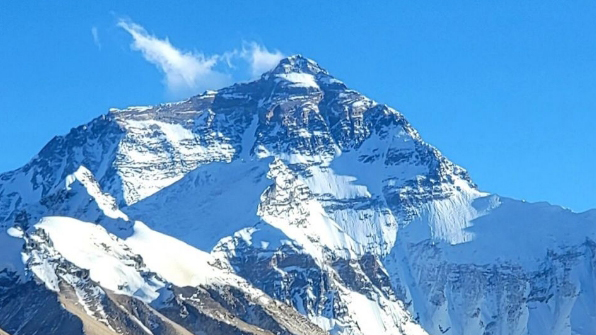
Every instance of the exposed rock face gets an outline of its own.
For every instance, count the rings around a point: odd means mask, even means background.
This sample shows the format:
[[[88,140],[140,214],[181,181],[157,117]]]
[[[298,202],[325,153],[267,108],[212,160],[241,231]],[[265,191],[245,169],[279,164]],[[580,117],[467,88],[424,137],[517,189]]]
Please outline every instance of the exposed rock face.
[[[466,172],[424,141],[401,113],[353,91],[314,62],[300,56],[291,56],[256,81],[207,92],[178,103],[114,110],[53,140],[24,167],[0,176],[0,328],[12,335],[41,333],[56,334],[408,334],[493,335],[596,334],[596,210],[578,214],[546,203],[531,204],[480,192]]]
[[[22,284],[14,282],[10,283],[3,280],[0,290],[0,308],[1,312],[0,321],[2,328],[10,334],[84,334],[82,321],[62,308],[58,299],[56,293],[46,290],[43,286],[30,281]]]

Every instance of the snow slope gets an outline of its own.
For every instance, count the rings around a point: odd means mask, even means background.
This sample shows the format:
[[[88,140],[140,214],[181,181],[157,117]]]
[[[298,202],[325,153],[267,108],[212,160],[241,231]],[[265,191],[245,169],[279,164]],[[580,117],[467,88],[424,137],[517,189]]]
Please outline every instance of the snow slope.
[[[125,243],[112,236],[102,227],[95,224],[83,222],[72,218],[64,217],[46,217],[35,225],[35,229],[46,234],[52,243],[51,248],[67,261],[82,269],[89,270],[89,277],[101,286],[114,292],[134,296],[142,300],[149,302],[157,298],[159,289],[166,285],[157,278],[144,278],[134,254]],[[33,271],[51,290],[59,291],[56,278],[52,278],[55,274],[53,269],[48,269],[52,264],[31,267]],[[40,255],[35,251],[31,257],[35,259]],[[37,236],[31,238],[36,241]]]

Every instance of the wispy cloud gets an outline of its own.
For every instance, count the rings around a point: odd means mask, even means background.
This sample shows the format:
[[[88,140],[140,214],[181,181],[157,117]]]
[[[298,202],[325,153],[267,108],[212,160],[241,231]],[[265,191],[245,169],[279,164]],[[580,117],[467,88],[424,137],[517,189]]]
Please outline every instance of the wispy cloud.
[[[249,42],[251,43],[246,43],[242,50],[241,55],[244,58],[249,62],[252,77],[255,78],[261,74],[273,68],[284,56],[280,51],[276,50],[272,52],[268,50],[263,46],[260,45],[255,42]]]
[[[102,46],[100,41],[99,34],[97,27],[93,26],[91,29],[91,32],[93,40],[94,43],[99,50],[101,50]]]
[[[169,92],[175,96],[179,96],[190,93],[195,93],[199,90],[222,87],[231,82],[231,76],[213,69],[219,60],[217,56],[207,57],[201,53],[181,51],[173,46],[168,39],[160,39],[150,34],[141,26],[132,22],[124,20],[120,20],[117,25],[127,31],[133,38],[132,48],[142,53],[143,57],[149,62],[153,64],[161,70],[164,74],[164,82]]]
[[[245,42],[241,49],[208,56],[201,52],[196,51],[192,52],[180,50],[171,44],[168,38],[161,39],[147,32],[145,28],[129,20],[121,19],[116,24],[129,33],[133,39],[131,46],[133,50],[139,51],[147,61],[155,65],[164,75],[164,84],[171,95],[178,98],[197,93],[207,89],[217,89],[232,83],[234,79],[233,72],[238,70],[235,64],[239,61],[247,63],[251,79],[274,67],[280,59],[284,57],[278,50],[271,52],[266,48],[254,42]]]

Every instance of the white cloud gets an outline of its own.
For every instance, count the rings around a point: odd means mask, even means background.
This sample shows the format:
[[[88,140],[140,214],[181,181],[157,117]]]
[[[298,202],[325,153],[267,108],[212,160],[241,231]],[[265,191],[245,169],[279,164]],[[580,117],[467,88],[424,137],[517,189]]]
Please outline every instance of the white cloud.
[[[253,42],[244,43],[243,47],[240,51],[234,50],[210,56],[197,52],[186,52],[174,47],[167,38],[162,39],[150,34],[141,26],[128,20],[120,19],[117,25],[127,31],[134,38],[130,48],[140,52],[147,61],[155,65],[164,75],[164,83],[169,93],[176,98],[184,97],[195,94],[207,89],[217,89],[232,83],[235,79],[231,72],[237,71],[236,62],[240,60],[247,63],[251,79],[272,68],[284,57],[282,53],[278,51],[271,52],[263,46]]]
[[[93,26],[91,29],[91,32],[94,44],[98,47],[97,48],[101,50],[102,47],[101,44],[97,27]]]
[[[280,51],[276,50],[273,52],[271,52],[264,47],[254,42],[249,42],[251,43],[246,43],[242,50],[241,55],[244,58],[249,62],[251,73],[252,78],[255,78],[259,76],[263,73],[275,67],[284,56]]]
[[[120,20],[117,25],[126,30],[133,38],[133,42],[131,46],[134,50],[140,51],[145,59],[159,68],[165,75],[164,82],[169,92],[173,95],[178,97],[189,94],[195,94],[202,90],[219,88],[231,83],[231,77],[227,74],[217,71],[214,68],[218,61],[218,56],[214,56],[208,57],[200,53],[184,52],[172,46],[167,38],[162,40],[150,34],[141,26],[132,22]]]

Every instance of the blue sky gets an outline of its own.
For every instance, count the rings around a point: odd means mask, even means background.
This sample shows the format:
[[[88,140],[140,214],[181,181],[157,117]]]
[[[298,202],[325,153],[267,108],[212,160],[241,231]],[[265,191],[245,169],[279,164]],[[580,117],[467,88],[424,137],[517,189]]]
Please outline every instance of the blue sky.
[[[315,60],[344,82],[374,99],[400,109],[425,138],[455,162],[467,168],[481,189],[531,201],[545,200],[580,211],[596,207],[596,47],[596,1],[345,1],[341,2],[229,1],[36,1],[3,1],[0,5],[0,171],[17,168],[27,162],[51,138],[106,112],[111,107],[151,104],[174,100],[206,87],[222,85],[235,80],[247,80],[281,54],[300,53]],[[179,68],[192,68],[190,76]]]

